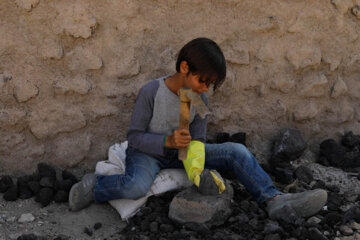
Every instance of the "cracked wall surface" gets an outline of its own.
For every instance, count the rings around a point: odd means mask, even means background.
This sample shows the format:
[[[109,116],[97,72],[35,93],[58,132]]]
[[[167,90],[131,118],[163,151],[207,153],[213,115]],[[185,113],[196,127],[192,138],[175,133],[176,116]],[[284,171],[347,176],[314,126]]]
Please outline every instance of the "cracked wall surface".
[[[108,147],[117,142],[124,141],[136,95],[141,86],[152,79],[174,73],[177,51],[188,41],[197,37],[208,37],[216,41],[224,51],[228,68],[226,81],[214,95],[210,92],[210,106],[213,113],[209,119],[208,136],[212,137],[217,132],[224,131],[232,133],[243,131],[248,134],[250,147],[261,160],[266,160],[266,145],[280,128],[291,127],[299,129],[307,141],[315,144],[327,137],[335,137],[349,130],[360,134],[360,0],[299,0],[295,1],[239,0],[208,1],[126,0],[88,1],[84,0],[2,0],[0,4],[0,172],[25,172],[34,170],[38,162],[47,162],[62,166],[93,166],[96,161],[106,159]]]

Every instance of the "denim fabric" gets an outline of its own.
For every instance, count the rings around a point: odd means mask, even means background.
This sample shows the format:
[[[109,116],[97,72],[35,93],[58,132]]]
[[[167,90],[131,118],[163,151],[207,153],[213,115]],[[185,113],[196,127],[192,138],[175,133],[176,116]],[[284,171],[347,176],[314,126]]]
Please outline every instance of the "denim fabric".
[[[119,175],[103,176],[99,176],[95,185],[94,192],[94,199],[98,202],[105,202],[110,200],[123,198],[128,199],[137,199],[146,195],[156,177],[157,173],[162,169],[169,168],[183,168],[182,162],[177,159],[177,150],[172,150],[168,149],[165,157],[159,156],[152,156],[142,152],[133,148],[127,148],[126,170],[125,174]],[[247,148],[241,144],[227,142],[222,144],[205,144],[205,168],[209,169],[224,170],[233,170],[238,180],[251,192],[258,203],[262,203],[268,199],[276,195],[281,193],[273,184],[270,178],[260,166],[255,158]]]

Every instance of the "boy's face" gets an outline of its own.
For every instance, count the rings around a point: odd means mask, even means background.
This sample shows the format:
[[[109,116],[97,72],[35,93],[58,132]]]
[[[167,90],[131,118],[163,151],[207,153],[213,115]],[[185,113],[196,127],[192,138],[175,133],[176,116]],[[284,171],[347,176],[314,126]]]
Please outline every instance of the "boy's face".
[[[203,93],[204,92],[208,92],[209,88],[209,87],[206,83],[205,79],[201,78],[202,76],[199,74],[194,74],[190,72],[191,73],[187,74],[186,78],[184,83],[185,87],[191,88],[193,91],[199,94]]]

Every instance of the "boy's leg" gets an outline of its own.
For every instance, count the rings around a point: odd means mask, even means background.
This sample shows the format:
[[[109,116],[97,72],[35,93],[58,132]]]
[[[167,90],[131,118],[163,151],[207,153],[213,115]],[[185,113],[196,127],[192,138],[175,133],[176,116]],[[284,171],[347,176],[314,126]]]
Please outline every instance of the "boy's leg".
[[[93,174],[88,174],[83,177],[82,181],[74,185],[71,190],[69,196],[69,203],[71,211],[77,211],[89,205],[94,200],[97,202],[105,202],[111,200],[123,198],[128,199],[137,199],[146,195],[156,177],[156,176],[160,169],[160,163],[157,159],[146,154],[131,148],[127,149],[126,167],[125,174],[104,176],[102,175],[96,176]]]
[[[238,180],[246,187],[248,191],[252,193],[255,199],[258,203],[262,203],[281,193],[274,185],[268,174],[261,168],[256,159],[248,149],[244,145],[235,143],[227,142],[229,143],[217,144],[205,144],[205,168],[220,170],[233,170]]]
[[[206,155],[205,168],[223,170],[233,170],[236,175],[238,180],[253,194],[258,203],[267,203],[267,210],[270,218],[278,218],[281,213],[282,208],[287,205],[293,208],[297,214],[303,217],[307,217],[312,215],[319,211],[325,205],[327,198],[327,191],[320,189],[293,194],[282,194],[273,184],[270,178],[260,166],[255,158],[251,153],[244,145],[235,143],[225,143],[223,144],[206,144],[205,149]]]
[[[127,153],[125,174],[105,176],[98,176],[94,189],[94,200],[97,202],[105,202],[116,199],[137,199],[146,195],[160,170],[160,162],[156,158],[134,149],[129,149]]]

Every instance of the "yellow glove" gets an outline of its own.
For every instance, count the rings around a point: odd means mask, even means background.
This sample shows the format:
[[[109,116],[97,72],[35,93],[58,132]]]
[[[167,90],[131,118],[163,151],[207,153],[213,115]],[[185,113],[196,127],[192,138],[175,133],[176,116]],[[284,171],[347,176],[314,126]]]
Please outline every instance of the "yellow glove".
[[[197,187],[199,187],[200,181],[200,175],[202,172],[204,168],[205,160],[205,144],[199,141],[193,140],[189,143],[191,144],[188,146],[187,155],[187,159],[182,161],[187,174],[190,181],[194,183]]]
[[[183,161],[184,167],[187,173],[189,180],[194,183],[198,188],[200,184],[200,176],[203,170],[204,170],[205,160],[205,144],[199,141],[193,140],[188,147],[187,154],[187,159]],[[219,194],[223,192],[225,189],[225,185],[221,177],[222,176],[217,176],[215,172],[211,171],[210,172],[212,176],[212,177],[218,188]]]

